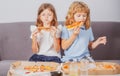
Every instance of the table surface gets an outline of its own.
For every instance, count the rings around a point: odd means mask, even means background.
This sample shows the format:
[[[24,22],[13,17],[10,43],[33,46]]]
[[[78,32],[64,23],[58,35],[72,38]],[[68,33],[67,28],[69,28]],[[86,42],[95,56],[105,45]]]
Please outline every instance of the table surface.
[[[120,64],[120,60],[94,60],[97,62],[111,62]],[[115,74],[117,75],[87,75],[90,76],[120,76],[120,74]],[[68,75],[62,75],[65,76],[70,76]]]
[[[120,60],[94,60],[97,62],[112,62],[120,64]],[[87,75],[90,76],[120,76],[120,74],[115,74],[117,75]],[[62,76],[70,76],[68,75],[62,74],[64,75]],[[26,74],[25,76],[27,76]]]

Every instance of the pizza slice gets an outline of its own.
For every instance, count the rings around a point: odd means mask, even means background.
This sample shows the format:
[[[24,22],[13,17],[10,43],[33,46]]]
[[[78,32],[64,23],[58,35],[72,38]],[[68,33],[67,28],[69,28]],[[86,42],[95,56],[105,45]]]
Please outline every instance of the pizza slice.
[[[66,26],[68,30],[69,30],[73,29],[77,27],[81,27],[83,24],[83,22],[76,22],[70,25],[68,25]]]
[[[38,30],[49,30],[51,28],[49,27],[38,27]]]

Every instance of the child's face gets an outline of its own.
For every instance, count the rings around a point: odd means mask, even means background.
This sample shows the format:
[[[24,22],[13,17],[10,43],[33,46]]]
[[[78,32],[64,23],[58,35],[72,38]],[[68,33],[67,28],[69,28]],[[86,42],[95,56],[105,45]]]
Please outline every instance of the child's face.
[[[41,12],[40,16],[39,16],[41,20],[43,23],[44,24],[50,24],[53,19],[53,12],[48,9],[46,9],[42,12]]]
[[[77,23],[78,22],[80,21],[85,22],[87,17],[87,13],[75,13],[74,15],[74,19]]]

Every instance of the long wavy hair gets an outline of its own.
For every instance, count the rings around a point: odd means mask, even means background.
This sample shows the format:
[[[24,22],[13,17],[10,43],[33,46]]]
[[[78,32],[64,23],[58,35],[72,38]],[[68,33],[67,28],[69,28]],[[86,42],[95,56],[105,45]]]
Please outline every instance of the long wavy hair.
[[[44,3],[39,7],[37,17],[36,26],[39,27],[43,26],[43,23],[39,17],[42,12],[46,9],[49,9],[52,13],[53,11],[53,20],[52,20],[50,25],[57,27],[58,23],[55,9],[53,5],[49,3]]]
[[[85,23],[84,24],[86,29],[88,29],[90,26],[90,10],[87,5],[88,4],[83,3],[85,2],[74,1],[70,6],[67,14],[65,23],[66,27],[68,25],[70,25],[75,22],[74,18],[74,14],[77,13],[87,13],[87,17]]]

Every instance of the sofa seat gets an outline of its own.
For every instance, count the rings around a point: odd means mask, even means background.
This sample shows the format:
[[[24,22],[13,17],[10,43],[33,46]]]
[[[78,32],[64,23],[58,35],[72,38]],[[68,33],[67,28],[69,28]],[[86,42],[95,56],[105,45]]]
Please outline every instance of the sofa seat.
[[[2,60],[4,61],[0,61],[0,76],[7,76],[7,73],[10,67],[11,63],[15,62],[17,60]]]

